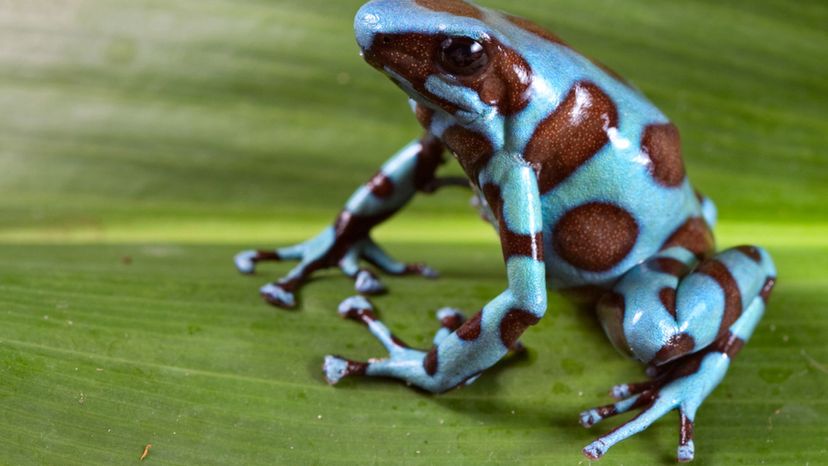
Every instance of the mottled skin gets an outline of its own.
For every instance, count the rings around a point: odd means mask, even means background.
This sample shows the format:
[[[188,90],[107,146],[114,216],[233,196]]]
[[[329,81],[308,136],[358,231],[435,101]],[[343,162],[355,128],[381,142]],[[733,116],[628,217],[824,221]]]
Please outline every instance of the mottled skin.
[[[337,265],[355,280],[358,292],[371,295],[385,290],[374,274],[358,265],[361,258],[392,274],[436,275],[427,266],[402,264],[388,257],[370,238],[370,229],[399,211],[417,192],[431,192],[458,181],[435,177],[446,149],[459,161],[475,191],[482,216],[494,225],[501,239],[509,287],[470,319],[448,308],[437,313],[442,325],[429,352],[409,348],[376,319],[371,303],[361,297],[350,298],[339,306],[342,316],[363,322],[388,349],[390,357],[363,363],[328,355],[323,368],[331,384],[350,374],[391,377],[436,393],[470,382],[519,345],[518,337],[546,313],[548,288],[561,290],[579,301],[592,304],[610,340],[621,351],[649,365],[652,381],[615,386],[611,392],[620,402],[581,413],[581,423],[588,427],[607,417],[640,407],[638,416],[584,448],[586,456],[599,459],[612,445],[642,430],[673,408],[680,411],[679,461],[693,459],[693,423],[698,407],[723,378],[731,359],[747,341],[761,317],[776,276],[771,257],[759,247],[745,246],[716,253],[711,231],[716,215],[714,204],[693,190],[684,170],[678,130],[652,103],[612,72],[571,49],[557,37],[530,22],[456,0],[376,0],[364,5],[355,18],[356,38],[367,62],[390,77],[408,95],[425,135],[393,156],[368,183],[354,194],[332,227],[304,244],[271,252],[241,252],[235,259],[240,270],[251,274],[257,261],[291,259],[302,261],[285,279],[261,288],[264,299],[280,307],[296,306],[294,292],[314,270]]]

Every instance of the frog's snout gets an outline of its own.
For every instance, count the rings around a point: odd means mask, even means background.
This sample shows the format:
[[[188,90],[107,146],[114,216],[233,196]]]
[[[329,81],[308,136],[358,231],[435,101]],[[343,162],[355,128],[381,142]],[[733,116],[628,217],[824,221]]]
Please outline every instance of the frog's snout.
[[[370,49],[376,33],[382,30],[381,20],[383,13],[380,8],[377,8],[376,2],[372,1],[363,5],[356,14],[354,22],[354,28],[357,42],[363,53]]]
[[[391,33],[390,29],[397,23],[414,4],[409,0],[372,0],[363,5],[356,14],[354,24],[355,33],[357,42],[363,53],[370,50],[378,33]]]

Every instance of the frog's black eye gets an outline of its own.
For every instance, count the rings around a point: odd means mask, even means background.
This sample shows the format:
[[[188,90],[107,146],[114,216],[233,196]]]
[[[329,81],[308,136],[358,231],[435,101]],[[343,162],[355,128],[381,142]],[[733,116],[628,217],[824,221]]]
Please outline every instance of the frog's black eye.
[[[455,76],[471,76],[481,71],[488,64],[489,59],[482,45],[478,42],[466,37],[454,37],[449,38],[442,42],[439,58],[439,63],[443,70]]]

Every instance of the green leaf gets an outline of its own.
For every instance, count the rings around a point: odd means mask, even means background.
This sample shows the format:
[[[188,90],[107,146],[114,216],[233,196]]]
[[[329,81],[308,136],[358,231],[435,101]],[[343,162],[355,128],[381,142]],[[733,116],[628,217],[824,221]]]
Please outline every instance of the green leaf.
[[[265,267],[254,277],[237,276],[229,259],[240,248],[281,245],[301,240],[327,225],[348,195],[393,151],[418,133],[402,93],[359,59],[350,26],[359,1],[301,0],[13,0],[0,3],[0,318],[0,459],[6,464],[135,464],[147,444],[152,444],[146,464],[508,463],[579,464],[582,447],[619,420],[586,432],[576,422],[580,410],[606,402],[609,386],[643,377],[640,367],[614,353],[592,316],[553,296],[548,317],[524,336],[529,356],[502,362],[472,386],[440,396],[428,396],[387,380],[352,380],[332,389],[320,377],[321,357],[330,352],[364,359],[384,352],[363,328],[338,318],[334,309],[353,287],[337,273],[324,273],[303,291],[301,311],[283,313],[260,302],[258,286],[288,271],[288,264]],[[681,127],[690,177],[720,208],[719,244],[758,243],[770,248],[781,276],[765,318],[720,387],[703,406],[697,419],[697,464],[813,464],[828,462],[828,348],[828,274],[828,162],[825,149],[828,61],[828,6],[818,1],[683,1],[484,1],[549,26],[576,47],[618,70],[651,97]],[[433,311],[450,304],[473,312],[502,290],[504,277],[496,238],[467,206],[467,195],[456,191],[420,199],[376,234],[391,252],[405,260],[426,260],[444,273],[440,281],[387,278],[392,293],[375,301],[385,322],[405,340],[425,348],[437,327]],[[604,464],[673,463],[679,421],[671,414],[649,430],[611,449]]]

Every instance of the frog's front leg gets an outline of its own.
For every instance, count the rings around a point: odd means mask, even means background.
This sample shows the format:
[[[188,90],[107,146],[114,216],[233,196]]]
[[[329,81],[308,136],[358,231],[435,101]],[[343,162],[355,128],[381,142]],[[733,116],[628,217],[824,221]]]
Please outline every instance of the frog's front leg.
[[[611,394],[622,401],[581,413],[581,424],[590,427],[605,418],[638,408],[643,409],[636,417],[586,447],[583,452],[592,459],[600,458],[613,445],[645,429],[666,413],[675,409],[680,410],[680,430],[678,461],[692,461],[694,454],[693,431],[695,415],[702,402],[724,378],[731,360],[751,336],[763,313],[766,303],[775,281],[775,267],[768,253],[758,247],[744,246],[727,250],[697,265],[693,254],[682,248],[672,248],[632,269],[598,304],[599,316],[608,335],[617,348],[653,365],[655,378],[649,382],[620,385],[613,388]]]
[[[546,311],[547,296],[543,258],[541,208],[535,173],[517,159],[505,156],[492,161],[480,177],[481,186],[497,219],[507,269],[508,289],[484,306],[483,310],[454,330],[449,322],[459,323],[446,313],[441,319],[444,328],[440,330],[430,351],[420,351],[398,345],[384,326],[372,317],[368,328],[385,344],[390,357],[361,363],[333,356],[326,357],[323,368],[329,383],[335,383],[349,375],[381,376],[399,379],[428,391],[438,393],[475,379],[483,371],[493,365],[512,349],[518,349],[517,340],[528,327],[537,323]],[[350,306],[344,304],[344,314],[350,315]]]
[[[370,232],[372,228],[391,217],[413,198],[417,192],[432,192],[442,187],[459,184],[453,179],[441,180],[435,176],[436,170],[443,162],[444,147],[438,139],[428,133],[423,139],[413,142],[392,157],[371,180],[353,194],[333,224],[315,237],[301,244],[272,251],[245,251],[236,255],[234,260],[237,268],[241,273],[252,274],[255,270],[256,264],[265,261],[298,260],[299,264],[286,276],[279,281],[263,286],[260,291],[263,298],[271,304],[285,308],[293,308],[296,304],[295,294],[313,272],[321,269],[338,266],[346,275],[354,279],[356,291],[366,295],[382,293],[386,289],[372,271],[359,265],[362,260],[374,265],[385,273],[396,275],[419,275],[431,278],[436,277],[436,272],[423,264],[406,264],[393,259],[371,239]]]

